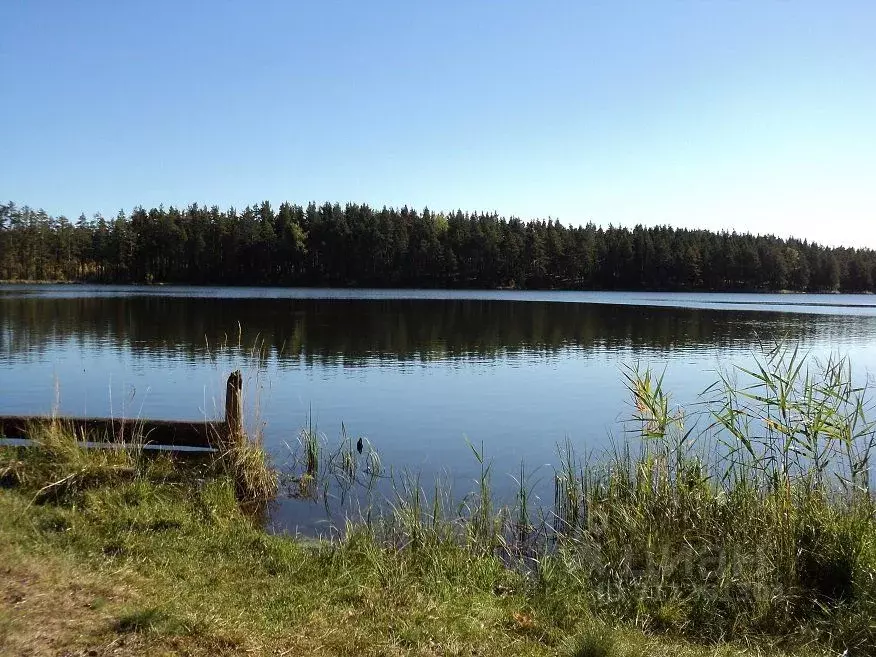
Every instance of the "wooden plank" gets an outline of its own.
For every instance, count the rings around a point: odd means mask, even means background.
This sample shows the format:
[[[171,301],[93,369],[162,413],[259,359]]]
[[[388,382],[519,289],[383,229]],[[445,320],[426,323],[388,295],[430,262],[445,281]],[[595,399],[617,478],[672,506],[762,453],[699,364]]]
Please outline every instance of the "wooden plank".
[[[226,432],[224,422],[207,422],[152,420],[65,417],[53,418],[41,416],[0,416],[0,436],[11,438],[29,438],[29,429],[36,425],[48,425],[54,422],[60,423],[65,429],[74,431],[90,441],[129,442],[140,439],[145,443],[160,445],[195,447],[216,447],[222,443]]]
[[[204,448],[209,447],[220,448],[246,439],[243,422],[242,392],[243,378],[240,370],[235,370],[228,378],[226,388],[225,422],[152,420],[148,419],[130,419],[24,416],[0,416],[0,437],[11,438],[29,438],[29,429],[36,425],[44,425],[58,422],[68,430],[73,431],[92,442],[134,442],[141,441],[146,444]]]

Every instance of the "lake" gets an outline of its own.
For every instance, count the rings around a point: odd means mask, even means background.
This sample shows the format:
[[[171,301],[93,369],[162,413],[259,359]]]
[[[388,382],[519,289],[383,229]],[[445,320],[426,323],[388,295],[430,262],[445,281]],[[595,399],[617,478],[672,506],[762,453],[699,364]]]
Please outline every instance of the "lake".
[[[422,473],[424,482],[445,471],[457,490],[468,491],[478,469],[468,442],[481,446],[492,460],[496,490],[511,495],[520,463],[550,483],[557,445],[569,439],[581,453],[605,447],[631,411],[620,370],[625,365],[648,366],[666,372],[665,383],[679,402],[691,402],[730,364],[746,365],[762,345],[784,340],[820,357],[832,352],[851,356],[858,378],[876,371],[876,299],[867,296],[569,292],[372,290],[9,285],[0,287],[0,414],[44,414],[56,405],[62,414],[186,419],[221,418],[225,377],[240,366],[246,374],[248,425],[263,426],[267,446],[281,462],[303,426],[314,426],[332,442],[339,440],[343,424],[349,436],[367,436],[387,465]],[[272,518],[277,529],[311,531],[324,516],[322,508],[289,500],[280,503]]]

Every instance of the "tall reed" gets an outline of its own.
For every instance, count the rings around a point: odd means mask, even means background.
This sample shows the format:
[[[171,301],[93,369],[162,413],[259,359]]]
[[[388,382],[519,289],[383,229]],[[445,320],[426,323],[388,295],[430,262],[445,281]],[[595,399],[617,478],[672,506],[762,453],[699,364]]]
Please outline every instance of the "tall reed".
[[[593,613],[622,618],[647,629],[676,632],[705,639],[762,634],[816,638],[852,650],[876,650],[876,513],[869,469],[876,427],[869,418],[874,404],[866,386],[855,384],[848,360],[835,356],[819,362],[792,349],[767,351],[753,368],[725,370],[689,413],[675,405],[660,376],[647,369],[628,368],[623,372],[634,409],[625,434],[600,458],[580,458],[570,440],[562,447],[554,474],[554,502],[548,512],[531,498],[532,478],[522,465],[514,501],[504,506],[495,498],[491,481],[493,467],[483,447],[470,446],[480,472],[475,488],[456,505],[436,488],[430,504],[417,476],[390,477],[394,491],[392,502],[370,529],[375,536],[394,536],[393,545],[410,548],[448,540],[478,555],[488,554],[533,573],[534,584],[584,602]]]

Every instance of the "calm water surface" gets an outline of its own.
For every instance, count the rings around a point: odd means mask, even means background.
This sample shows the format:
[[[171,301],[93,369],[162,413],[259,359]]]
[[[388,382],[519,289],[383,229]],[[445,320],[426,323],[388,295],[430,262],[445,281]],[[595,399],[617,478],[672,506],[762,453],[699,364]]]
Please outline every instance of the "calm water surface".
[[[0,414],[46,414],[56,402],[64,414],[194,419],[219,417],[227,373],[242,365],[248,374],[249,424],[263,423],[267,444],[280,460],[308,422],[336,441],[343,422],[349,434],[366,436],[378,449],[385,464],[423,472],[424,480],[446,470],[458,490],[469,490],[477,468],[466,440],[482,445],[494,463],[496,488],[510,491],[521,459],[549,482],[556,444],[569,439],[582,451],[603,447],[630,411],[619,370],[624,364],[648,365],[666,371],[666,383],[679,402],[691,401],[715,379],[716,369],[750,362],[760,343],[786,339],[821,357],[833,351],[851,356],[859,378],[876,371],[876,299],[867,296],[374,290],[77,286],[0,286]],[[322,511],[291,500],[280,504],[273,521],[283,529],[312,528]],[[265,357],[257,364],[245,354],[257,342]]]

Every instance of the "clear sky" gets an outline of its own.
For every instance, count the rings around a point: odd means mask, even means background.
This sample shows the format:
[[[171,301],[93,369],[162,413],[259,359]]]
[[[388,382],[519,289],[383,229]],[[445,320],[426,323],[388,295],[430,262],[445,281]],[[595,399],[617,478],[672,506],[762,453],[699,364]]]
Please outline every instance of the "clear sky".
[[[1,0],[0,5],[0,197],[72,217],[142,205],[202,203],[241,207],[257,201],[351,201],[441,209],[490,210],[526,218],[553,216],[567,223],[662,224],[794,235],[828,243],[876,246],[876,2],[784,0],[503,1],[179,2]]]

